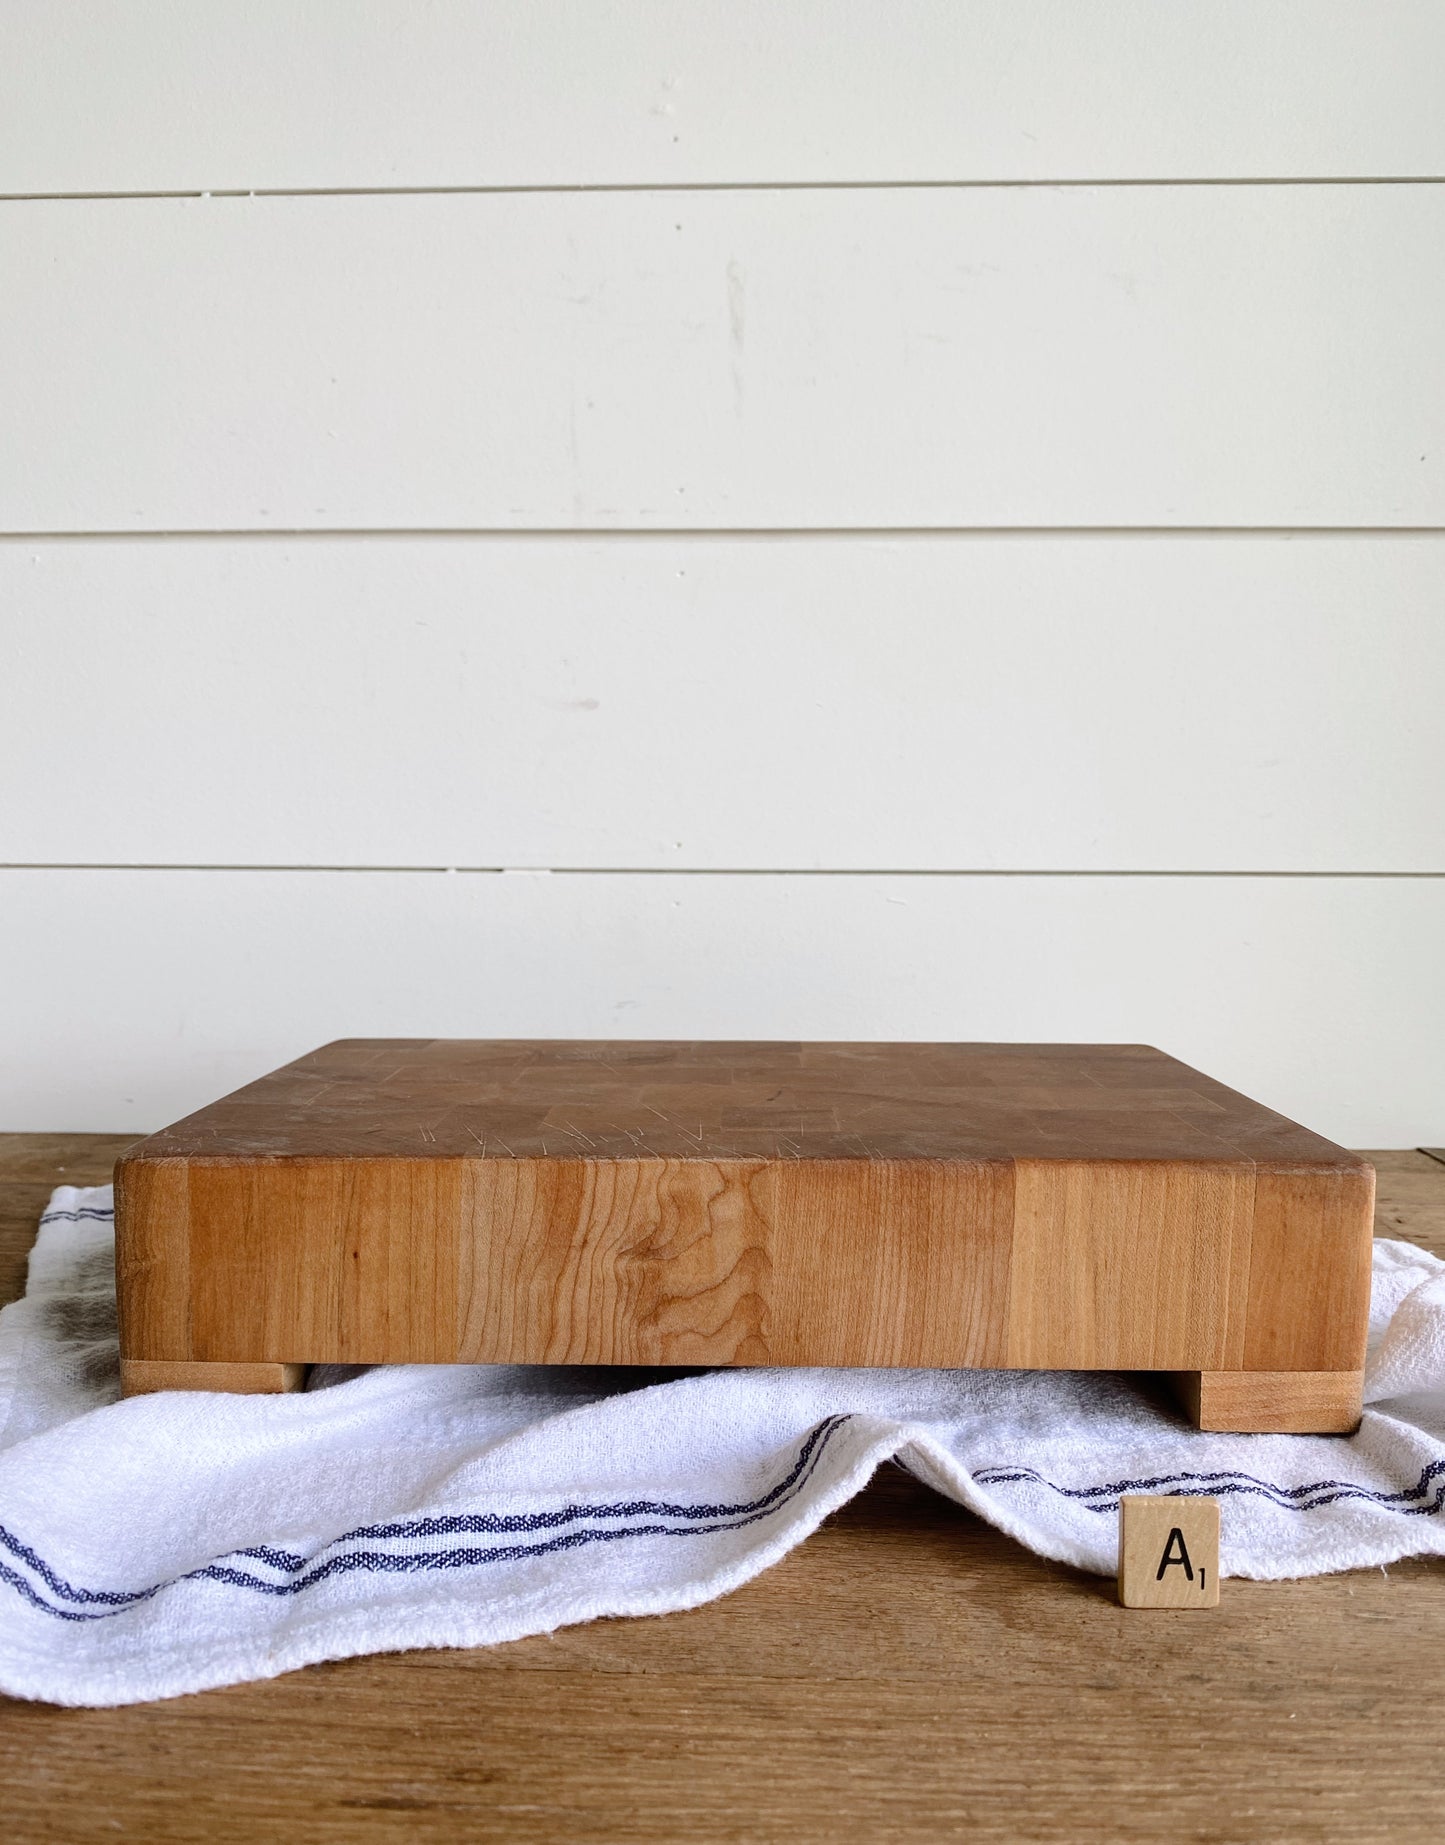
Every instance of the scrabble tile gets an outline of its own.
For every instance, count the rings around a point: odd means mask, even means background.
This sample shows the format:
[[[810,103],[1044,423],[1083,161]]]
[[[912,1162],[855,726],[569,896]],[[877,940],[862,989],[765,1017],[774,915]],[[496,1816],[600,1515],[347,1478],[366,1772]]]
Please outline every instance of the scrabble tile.
[[[1219,1504],[1215,1499],[1198,1496],[1126,1496],[1120,1500],[1119,1598],[1129,1608],[1209,1608],[1219,1604]]]

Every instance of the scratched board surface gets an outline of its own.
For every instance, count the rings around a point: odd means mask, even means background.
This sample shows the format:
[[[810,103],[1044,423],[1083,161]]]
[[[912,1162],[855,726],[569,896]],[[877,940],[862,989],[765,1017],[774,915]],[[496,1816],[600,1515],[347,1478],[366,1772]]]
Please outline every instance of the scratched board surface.
[[[1337,1146],[1151,1047],[1141,1045],[424,1040],[352,1039],[327,1045],[169,1127],[134,1150],[138,1157],[233,1160],[398,1158],[700,1160],[1106,1158],[1354,1165]]]

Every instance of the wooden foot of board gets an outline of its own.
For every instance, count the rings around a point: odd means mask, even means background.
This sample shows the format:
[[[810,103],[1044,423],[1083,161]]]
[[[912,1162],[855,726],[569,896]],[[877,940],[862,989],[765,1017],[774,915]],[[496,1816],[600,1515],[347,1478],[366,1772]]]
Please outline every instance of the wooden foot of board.
[[[275,1362],[241,1363],[121,1359],[122,1396],[127,1397],[161,1391],[214,1391],[241,1394],[271,1394],[300,1390],[304,1385],[307,1366]]]
[[[1358,1426],[1362,1414],[1362,1371],[1233,1372],[1211,1371],[1173,1373],[1186,1413],[1200,1430],[1215,1432],[1264,1433],[1350,1433]]]

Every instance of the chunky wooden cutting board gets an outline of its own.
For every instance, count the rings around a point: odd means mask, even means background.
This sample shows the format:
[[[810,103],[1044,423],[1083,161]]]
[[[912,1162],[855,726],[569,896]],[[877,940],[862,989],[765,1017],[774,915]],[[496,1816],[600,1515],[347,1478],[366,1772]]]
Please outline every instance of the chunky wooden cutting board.
[[[348,1040],[325,1046],[137,1145],[117,1163],[117,1262],[125,1388],[282,1389],[312,1362],[518,1362],[639,1365],[856,1365],[1127,1369],[1182,1373],[1203,1427],[1336,1430],[1358,1420],[1368,1298],[1374,1172],[1366,1162],[1149,1046]]]

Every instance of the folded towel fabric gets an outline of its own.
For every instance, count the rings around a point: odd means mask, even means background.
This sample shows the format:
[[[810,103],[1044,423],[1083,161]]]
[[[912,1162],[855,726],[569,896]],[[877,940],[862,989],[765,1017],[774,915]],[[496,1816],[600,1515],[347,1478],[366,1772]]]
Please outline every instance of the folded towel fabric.
[[[605,1615],[657,1614],[714,1599],[760,1573],[805,1537],[890,1457],[1036,1552],[1090,1571],[1114,1571],[1121,1492],[1205,1493],[1222,1500],[1222,1574],[1278,1579],[1445,1551],[1445,1262],[1402,1242],[1376,1242],[1366,1417],[1352,1438],[1201,1435],[1124,1377],[1083,1373],[748,1369],[694,1374],[559,1367],[317,1367],[304,1394],[266,1398],[183,1393],[118,1401],[110,1189],[60,1188],[46,1209],[24,1299],[0,1312],[0,1691],[70,1705],[119,1705],[279,1674],[313,1661],[387,1649],[489,1644]]]

